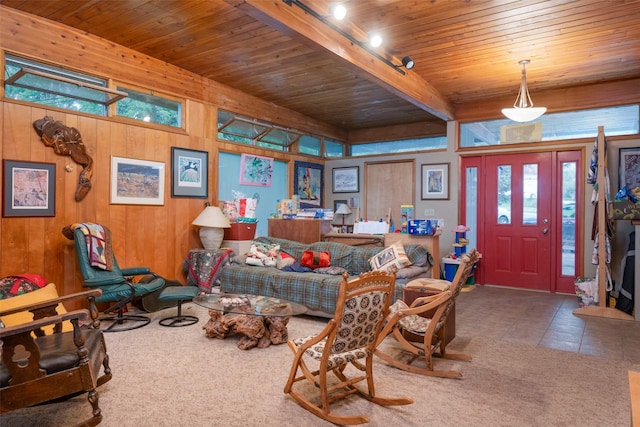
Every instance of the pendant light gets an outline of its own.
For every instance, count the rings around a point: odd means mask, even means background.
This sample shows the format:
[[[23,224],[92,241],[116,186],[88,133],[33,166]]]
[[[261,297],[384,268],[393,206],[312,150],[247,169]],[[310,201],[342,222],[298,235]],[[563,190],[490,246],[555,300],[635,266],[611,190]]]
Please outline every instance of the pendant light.
[[[525,66],[531,62],[528,60],[522,60],[518,62],[522,67],[522,77],[518,95],[512,108],[506,108],[502,109],[502,113],[511,120],[518,122],[526,122],[535,120],[546,112],[546,107],[534,107],[528,89],[526,79],[526,71]]]

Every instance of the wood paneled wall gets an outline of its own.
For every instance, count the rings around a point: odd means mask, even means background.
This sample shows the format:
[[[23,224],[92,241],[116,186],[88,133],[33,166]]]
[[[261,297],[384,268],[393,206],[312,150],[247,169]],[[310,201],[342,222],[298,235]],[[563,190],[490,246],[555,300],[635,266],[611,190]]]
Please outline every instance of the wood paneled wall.
[[[62,236],[61,229],[68,224],[86,221],[102,223],[111,227],[116,257],[122,267],[147,266],[162,276],[184,282],[183,263],[190,248],[200,247],[199,237],[191,223],[204,207],[205,199],[171,198],[171,146],[209,151],[209,202],[217,202],[218,177],[217,172],[219,150],[230,152],[248,152],[290,162],[289,189],[293,188],[293,160],[310,160],[306,157],[216,141],[217,109],[219,105],[234,111],[267,119],[316,133],[331,134],[332,128],[295,113],[147,57],[141,59],[135,52],[57,24],[15,12],[4,14],[0,17],[0,47],[12,53],[71,67],[121,81],[188,97],[186,108],[186,130],[167,130],[143,123],[93,116],[8,100],[0,100],[0,145],[3,159],[52,163],[56,165],[55,217],[4,218],[0,219],[0,277],[22,273],[40,274],[56,284],[61,295],[81,290],[82,278],[77,264],[73,243]],[[165,202],[163,206],[115,205],[110,203],[110,172],[111,156],[117,156],[165,162]],[[59,156],[41,142],[31,123],[45,116],[49,116],[79,130],[89,153],[94,159],[93,187],[80,203],[73,198],[81,168],[68,157]],[[66,165],[74,166],[70,173],[65,170]]]

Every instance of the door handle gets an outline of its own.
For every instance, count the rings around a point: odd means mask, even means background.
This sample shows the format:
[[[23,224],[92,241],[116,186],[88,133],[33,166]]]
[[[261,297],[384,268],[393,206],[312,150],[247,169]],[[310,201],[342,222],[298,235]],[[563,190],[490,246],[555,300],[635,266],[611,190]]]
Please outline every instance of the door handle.
[[[542,231],[543,234],[547,234],[548,232],[548,228],[544,228]]]

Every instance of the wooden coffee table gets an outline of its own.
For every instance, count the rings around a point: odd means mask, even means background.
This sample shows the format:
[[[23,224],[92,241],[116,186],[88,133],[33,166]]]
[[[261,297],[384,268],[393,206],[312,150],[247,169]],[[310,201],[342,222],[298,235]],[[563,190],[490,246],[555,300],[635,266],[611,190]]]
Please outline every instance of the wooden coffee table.
[[[242,335],[237,345],[241,349],[245,350],[255,347],[264,348],[274,344],[281,344],[288,340],[287,324],[291,316],[305,313],[308,309],[300,304],[277,298],[243,294],[244,295],[220,293],[200,295],[194,298],[192,302],[209,309],[210,319],[203,328],[207,337],[223,339],[230,335],[237,334]]]

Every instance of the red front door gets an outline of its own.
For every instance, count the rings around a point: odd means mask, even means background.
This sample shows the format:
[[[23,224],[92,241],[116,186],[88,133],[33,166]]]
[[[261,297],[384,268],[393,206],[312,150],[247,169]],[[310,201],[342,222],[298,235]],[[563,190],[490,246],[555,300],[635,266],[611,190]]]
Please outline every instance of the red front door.
[[[481,261],[485,264],[484,283],[496,285],[549,291],[552,287],[552,266],[551,252],[552,221],[551,208],[553,198],[552,175],[552,153],[524,153],[486,157],[485,172],[486,191],[480,197],[484,196],[484,232],[485,253],[491,254]]]

